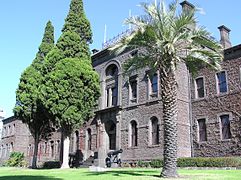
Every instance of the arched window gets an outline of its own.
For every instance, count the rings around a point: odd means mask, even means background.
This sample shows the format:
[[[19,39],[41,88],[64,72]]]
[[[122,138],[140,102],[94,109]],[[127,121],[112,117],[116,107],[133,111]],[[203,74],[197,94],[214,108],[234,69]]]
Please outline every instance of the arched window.
[[[137,125],[136,121],[132,120],[134,121],[131,121],[131,131],[130,136],[131,134],[131,145],[132,147],[137,146],[137,145],[138,131],[137,133],[138,129],[137,131]]]
[[[158,119],[156,117],[152,117],[151,120],[151,139],[152,145],[160,144],[159,143],[159,128]]]
[[[87,146],[88,150],[91,150],[92,149],[91,145],[92,141],[92,139],[91,135],[92,137],[91,133],[91,129],[88,129],[87,132]]]
[[[105,72],[106,78],[106,90],[105,88],[106,94],[105,92],[106,107],[116,106],[117,105],[118,97],[118,69],[116,65],[114,64],[112,64],[108,66]]]

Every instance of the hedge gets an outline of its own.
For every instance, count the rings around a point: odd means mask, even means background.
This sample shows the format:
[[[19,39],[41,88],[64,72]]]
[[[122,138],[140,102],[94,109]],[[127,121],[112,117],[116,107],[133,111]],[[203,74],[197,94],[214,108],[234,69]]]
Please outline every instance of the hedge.
[[[177,162],[177,166],[180,167],[241,167],[241,158],[237,157],[189,157],[185,158],[178,158]],[[154,159],[149,162],[143,161],[138,161],[137,164],[140,167],[146,167],[159,168],[163,166],[163,159]]]

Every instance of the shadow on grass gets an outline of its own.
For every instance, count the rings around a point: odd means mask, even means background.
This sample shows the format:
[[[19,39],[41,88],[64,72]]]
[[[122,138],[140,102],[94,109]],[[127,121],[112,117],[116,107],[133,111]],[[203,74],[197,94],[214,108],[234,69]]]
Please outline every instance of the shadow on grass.
[[[11,176],[7,175],[9,176],[4,176],[0,177],[0,180],[63,180],[63,179],[52,177],[40,176],[22,175]]]
[[[137,171],[133,170],[117,170],[115,171],[96,172],[86,172],[85,174],[88,176],[94,176],[109,175],[113,176],[113,177],[126,175],[131,176],[141,177],[142,176],[157,177],[156,172],[155,170],[143,170],[145,171],[138,170],[140,171],[136,170]]]

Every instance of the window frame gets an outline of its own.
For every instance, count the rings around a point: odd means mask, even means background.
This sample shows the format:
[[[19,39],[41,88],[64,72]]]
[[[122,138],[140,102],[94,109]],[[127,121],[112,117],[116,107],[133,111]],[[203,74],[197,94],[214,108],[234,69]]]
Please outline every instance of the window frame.
[[[220,133],[220,139],[223,141],[228,141],[232,139],[231,124],[232,119],[233,121],[232,113],[228,112],[223,112],[225,113],[218,114],[218,118]],[[229,123],[229,130],[228,128],[230,135],[229,133],[229,138],[224,138],[223,133],[223,126],[221,116],[225,116],[228,115],[229,119],[228,117]]]
[[[198,77],[194,79],[194,83],[195,93],[195,99],[201,99],[206,97],[205,83],[205,79],[204,76],[198,76]],[[199,79],[202,78],[203,80],[203,97],[199,97],[199,93],[198,89],[197,80]]]
[[[207,118],[205,117],[201,117],[197,119],[197,139],[199,143],[207,142],[208,141],[207,130]],[[205,128],[205,140],[201,140],[201,139],[200,136],[201,138],[200,131],[200,127],[199,122],[200,120],[204,120]]]
[[[160,127],[159,120],[156,116],[152,116],[154,117],[150,118],[150,145],[154,145],[153,146],[161,144],[160,143]],[[156,133],[154,138],[154,127],[153,129],[154,125],[154,120],[156,123]],[[155,142],[154,144],[154,140],[155,138]]]
[[[129,104],[136,103],[138,103],[138,94],[139,96],[138,87],[138,76],[136,75],[132,76],[131,76],[128,81],[128,90],[129,100]],[[133,90],[132,83],[133,83],[137,84],[135,85],[136,91],[136,97],[133,97]]]
[[[229,93],[227,92],[229,91],[228,84],[228,75],[226,70],[221,70],[223,71],[220,71],[215,74],[216,78],[216,91],[218,95],[223,94]],[[218,85],[222,83],[219,83],[218,73],[219,75],[219,73],[223,73],[223,72],[225,73],[225,77],[226,87],[226,92],[220,92],[220,85]]]
[[[129,124],[129,147],[132,148],[136,148],[138,145],[138,125],[136,120],[131,120]],[[135,135],[134,137],[133,128],[133,124],[135,124]]]

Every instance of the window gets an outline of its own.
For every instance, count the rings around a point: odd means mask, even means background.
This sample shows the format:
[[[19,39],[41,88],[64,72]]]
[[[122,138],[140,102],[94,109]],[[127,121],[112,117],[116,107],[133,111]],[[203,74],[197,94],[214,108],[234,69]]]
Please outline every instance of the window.
[[[61,152],[60,151],[61,146],[60,141],[61,140],[57,140],[57,153]]]
[[[91,150],[92,149],[91,145],[92,141],[92,139],[91,135],[92,137],[91,133],[91,129],[88,129],[87,132],[87,146],[88,150]]]
[[[133,147],[137,146],[137,125],[136,121],[131,121],[131,146]]]
[[[47,142],[45,142],[44,151],[45,154],[47,154]]]
[[[137,102],[137,80],[136,79],[132,79],[130,80],[129,93],[130,93],[129,96],[131,101],[133,102]]]
[[[221,135],[223,140],[228,139],[232,138],[231,137],[230,124],[230,122],[229,115],[222,115],[220,116],[221,124]]]
[[[201,78],[197,78],[195,81],[196,89],[196,98],[203,98],[204,96],[204,81],[203,77],[199,77]]]
[[[218,73],[217,74],[217,92],[219,93],[223,93],[227,92],[227,86],[226,75],[225,71],[223,71]]]
[[[117,88],[116,87],[112,87],[111,89],[112,97],[112,104],[111,102],[112,106],[116,106],[117,104]]]
[[[157,74],[154,74],[151,79],[151,92],[152,94],[156,94],[158,90],[158,78]]]
[[[53,157],[54,157],[54,141],[50,141],[50,156]]]
[[[151,120],[151,131],[152,145],[160,144],[159,143],[159,128],[158,119],[155,117],[154,116]]]
[[[14,151],[13,141],[12,143],[11,141],[10,146],[10,153]]]
[[[116,65],[114,64],[112,64],[108,66],[105,72],[106,77],[105,84],[106,82],[106,86],[105,101],[106,107],[116,106],[118,101],[118,69]]]
[[[200,142],[207,141],[206,125],[206,120],[204,119],[199,119],[198,122],[198,137]]]

